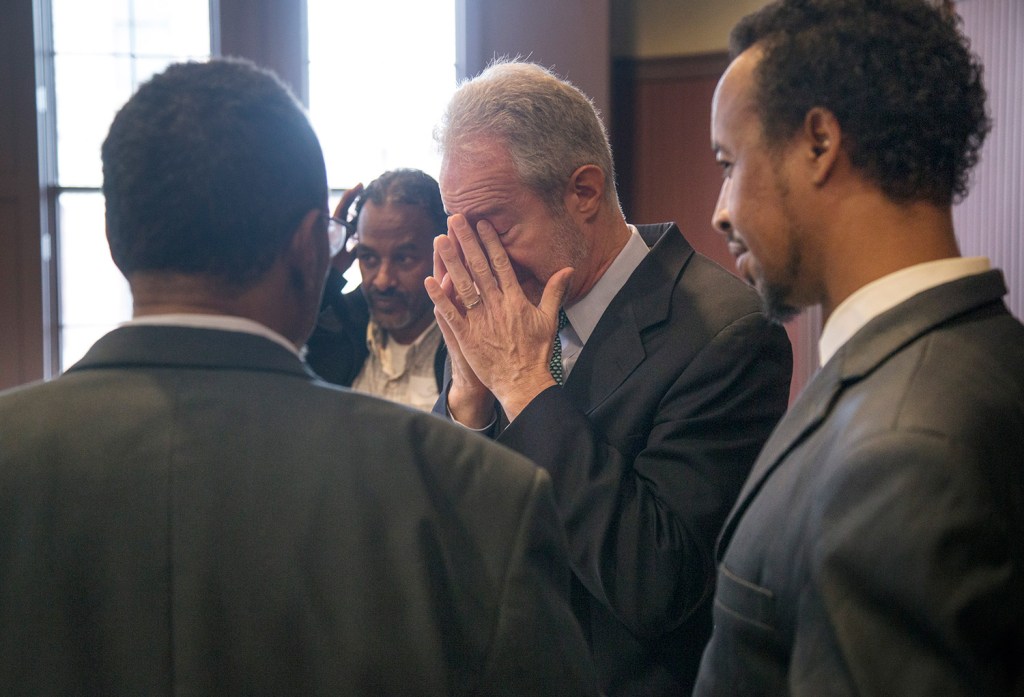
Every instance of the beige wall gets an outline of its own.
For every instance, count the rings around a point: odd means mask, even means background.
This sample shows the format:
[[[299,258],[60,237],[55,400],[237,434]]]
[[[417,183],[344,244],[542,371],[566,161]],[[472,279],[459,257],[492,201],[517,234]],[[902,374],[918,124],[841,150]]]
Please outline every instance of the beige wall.
[[[611,46],[613,55],[645,58],[699,54],[726,50],[729,30],[741,17],[765,5],[765,0],[611,0]]]

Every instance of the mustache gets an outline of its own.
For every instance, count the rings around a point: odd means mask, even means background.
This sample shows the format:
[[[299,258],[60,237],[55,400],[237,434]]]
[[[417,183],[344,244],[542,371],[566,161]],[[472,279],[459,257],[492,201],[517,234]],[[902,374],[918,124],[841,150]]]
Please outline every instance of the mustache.
[[[400,299],[398,300],[408,301],[408,295],[394,287],[383,291],[372,288],[369,289],[365,289],[364,292],[368,301],[372,302],[377,299]]]

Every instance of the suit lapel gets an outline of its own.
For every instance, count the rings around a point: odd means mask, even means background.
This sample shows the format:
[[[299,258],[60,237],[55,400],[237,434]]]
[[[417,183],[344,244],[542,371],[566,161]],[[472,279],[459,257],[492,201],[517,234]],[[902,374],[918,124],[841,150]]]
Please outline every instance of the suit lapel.
[[[722,556],[742,515],[770,475],[794,448],[802,442],[824,422],[845,389],[865,378],[890,357],[937,326],[983,305],[999,302],[1006,289],[1000,271],[991,271],[983,274],[967,277],[926,290],[869,322],[843,346],[813,379],[777,427],[762,450],[719,537],[718,556]]]
[[[643,334],[648,327],[664,321],[668,316],[673,289],[687,261],[695,253],[677,227],[672,224],[637,226],[648,245],[655,241],[653,247],[606,309],[582,351],[564,386],[571,400],[587,414],[592,411],[626,380],[646,357]]]
[[[759,455],[751,472],[744,484],[735,506],[727,518],[719,537],[718,554],[720,559],[738,522],[768,477],[791,450],[799,444],[823,422],[841,392],[840,361],[832,360],[815,376],[775,429]]]
[[[638,324],[630,304],[619,309],[614,323],[607,323],[608,313],[604,315],[580,355],[563,388],[573,403],[578,405],[585,413],[589,413],[622,384],[645,357],[644,347],[640,337],[641,328]],[[603,347],[600,351],[594,350],[595,340]]]

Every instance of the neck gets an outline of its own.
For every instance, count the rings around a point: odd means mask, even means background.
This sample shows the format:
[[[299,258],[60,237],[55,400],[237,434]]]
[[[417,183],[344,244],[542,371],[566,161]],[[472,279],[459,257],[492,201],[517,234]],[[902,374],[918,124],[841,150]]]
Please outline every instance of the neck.
[[[129,280],[133,298],[133,318],[163,314],[200,314],[234,316],[250,319],[266,326],[281,335],[298,348],[305,342],[308,332],[301,321],[299,307],[288,294],[288,284],[273,283],[274,272],[250,286],[240,287],[212,277],[177,273],[146,272],[133,274]]]
[[[586,233],[589,248],[586,260],[580,265],[584,267],[576,269],[564,304],[570,305],[585,297],[603,276],[624,248],[631,235],[629,228],[621,214],[608,215],[608,220],[597,220]]]
[[[826,263],[822,265],[824,282],[822,308],[825,319],[844,300],[860,288],[886,275],[920,263],[960,256],[953,228],[951,208],[920,201],[897,205],[887,199],[860,201],[852,197],[839,204],[834,218],[837,222],[827,234]]]
[[[413,324],[396,330],[385,330],[388,341],[393,341],[402,345],[409,345],[415,342],[433,322],[434,318],[432,313],[427,313],[423,317]]]

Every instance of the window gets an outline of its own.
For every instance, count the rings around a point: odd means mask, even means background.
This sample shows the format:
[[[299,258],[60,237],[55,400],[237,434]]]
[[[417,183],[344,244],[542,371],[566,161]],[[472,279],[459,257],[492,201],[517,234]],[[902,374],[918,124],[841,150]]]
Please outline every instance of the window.
[[[114,115],[141,83],[173,62],[211,56],[211,0],[92,0],[41,0],[51,7],[54,117],[49,138],[56,143],[54,193],[57,209],[61,371],[77,361],[98,337],[131,316],[131,299],[127,284],[111,261],[105,237],[99,149]],[[307,0],[310,115],[324,148],[329,180],[336,199],[342,189],[361,181],[367,183],[384,171],[397,167],[416,167],[436,177],[439,163],[431,132],[456,84],[455,0],[396,0],[386,3],[343,2],[339,0]],[[225,36],[232,27],[219,26]]]
[[[369,181],[385,171],[399,167],[419,168],[437,178],[440,161],[431,134],[456,86],[455,0],[392,0],[388,2],[340,2],[336,0],[308,0],[308,23],[310,116],[324,149],[330,186],[336,190]]]
[[[456,86],[456,0],[394,0],[384,3],[308,0],[309,87],[310,116],[324,150],[329,182],[333,192],[332,209],[342,190],[360,182],[367,184],[385,171],[401,167],[419,168],[437,179],[440,160],[431,134]],[[345,275],[348,290],[359,284],[358,265],[354,264]]]
[[[52,0],[53,50],[57,171],[58,241],[61,317],[61,370],[75,362],[100,335],[131,316],[131,300],[126,282],[113,264],[105,240],[100,147],[115,113],[143,81],[175,61],[207,58],[210,54],[209,0],[178,0],[172,4],[160,0]]]

